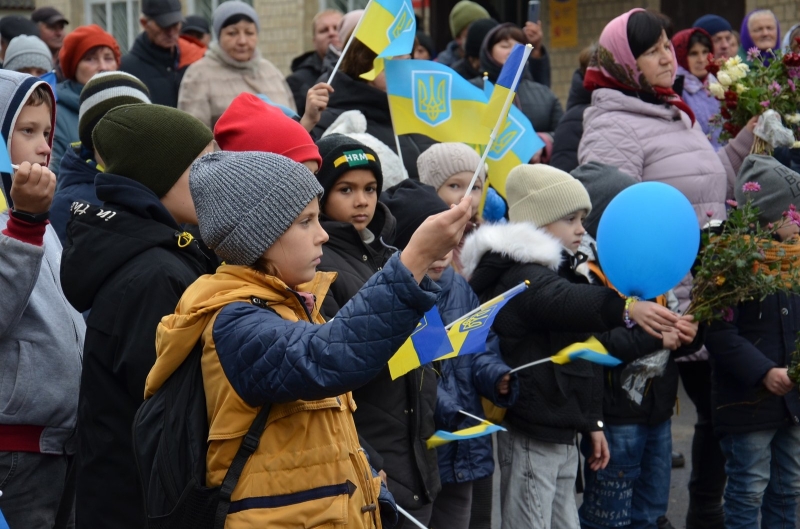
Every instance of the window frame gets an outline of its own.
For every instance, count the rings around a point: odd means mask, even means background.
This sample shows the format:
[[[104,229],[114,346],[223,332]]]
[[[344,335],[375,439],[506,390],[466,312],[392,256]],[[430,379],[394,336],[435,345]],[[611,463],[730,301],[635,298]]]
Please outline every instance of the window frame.
[[[115,4],[124,2],[126,7],[127,27],[127,43],[121,43],[115,34],[114,37],[122,49],[123,54],[128,52],[131,48],[136,38],[141,32],[139,25],[139,13],[134,13],[133,3],[141,5],[141,1],[131,0],[84,0],[84,20],[87,25],[96,23],[92,18],[94,6],[101,5],[105,5],[106,25],[103,29],[113,35],[113,13],[112,4]]]

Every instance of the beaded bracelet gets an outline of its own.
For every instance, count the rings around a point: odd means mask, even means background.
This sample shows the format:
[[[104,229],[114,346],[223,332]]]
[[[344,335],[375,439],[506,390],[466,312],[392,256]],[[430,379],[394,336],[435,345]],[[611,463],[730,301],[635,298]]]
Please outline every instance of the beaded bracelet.
[[[627,328],[632,328],[636,325],[635,321],[631,320],[630,315],[630,311],[634,305],[640,298],[633,296],[626,298],[624,307],[624,311],[623,320]]]

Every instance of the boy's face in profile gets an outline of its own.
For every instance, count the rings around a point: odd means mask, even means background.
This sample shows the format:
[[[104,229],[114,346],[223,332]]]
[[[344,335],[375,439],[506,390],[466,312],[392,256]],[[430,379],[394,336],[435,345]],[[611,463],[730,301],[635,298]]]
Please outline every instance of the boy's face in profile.
[[[441,278],[444,272],[450,265],[452,261],[453,257],[453,252],[452,249],[449,253],[442,258],[436,261],[428,268],[427,274],[430,279],[434,281],[439,281]]]
[[[51,151],[49,140],[51,133],[51,112],[48,104],[41,104],[37,106],[26,104],[21,110],[12,133],[10,148],[11,160],[13,164],[19,164],[24,162],[35,163],[45,165]]]

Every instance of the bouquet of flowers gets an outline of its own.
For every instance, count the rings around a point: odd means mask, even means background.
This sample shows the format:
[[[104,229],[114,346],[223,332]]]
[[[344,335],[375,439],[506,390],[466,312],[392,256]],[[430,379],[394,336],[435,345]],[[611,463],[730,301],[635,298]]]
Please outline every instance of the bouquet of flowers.
[[[720,139],[727,140],[736,136],[751,118],[771,109],[777,112],[797,139],[800,128],[800,114],[797,109],[800,102],[800,54],[778,50],[763,52],[754,47],[747,52],[747,59],[753,64],[752,68],[737,55],[719,64],[710,55],[707,70],[715,76],[717,81],[709,84],[708,91],[721,102],[721,109],[718,115],[711,119],[711,123],[721,128]],[[772,148],[763,141],[754,147],[753,152],[759,153],[770,152]]]
[[[800,225],[800,213],[792,207],[785,213],[783,222],[778,225],[769,224],[765,226],[759,224],[757,207],[753,206],[751,200],[741,206],[730,199],[731,210],[728,217],[718,234],[712,233],[712,228],[703,231],[702,246],[695,269],[692,298],[687,314],[693,314],[696,321],[707,322],[717,319],[729,321],[733,318],[733,307],[743,302],[756,299],[762,300],[768,296],[780,292],[800,293],[800,266],[796,265],[800,257],[800,241],[796,238],[781,242],[776,239],[776,232],[783,223],[790,222]],[[754,181],[744,184],[743,191],[749,195],[760,191],[760,185]]]

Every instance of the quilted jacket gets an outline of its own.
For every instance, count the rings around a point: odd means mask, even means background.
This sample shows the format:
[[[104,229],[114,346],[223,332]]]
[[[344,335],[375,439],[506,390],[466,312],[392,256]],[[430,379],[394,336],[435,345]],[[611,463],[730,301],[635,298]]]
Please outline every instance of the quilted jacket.
[[[700,227],[708,221],[707,211],[711,212],[714,219],[725,220],[725,200],[733,197],[734,180],[743,160],[748,155],[754,138],[751,132],[744,130],[726,146],[715,154],[699,123],[692,125],[689,117],[674,107],[649,103],[612,89],[598,89],[592,93],[592,104],[584,113],[584,132],[579,148],[578,157],[581,164],[594,161],[614,166],[640,181],[657,181],[669,184],[680,190],[694,206]]]
[[[722,146],[719,141],[719,137],[721,130],[720,126],[713,127],[709,120],[720,112],[720,103],[707,89],[708,84],[717,81],[711,73],[703,81],[679,65],[677,72],[677,76],[683,76],[683,91],[681,95],[694,114],[704,133],[708,138],[715,151],[719,151]]]
[[[352,415],[357,405],[349,392],[373,378],[416,327],[423,313],[434,305],[439,288],[426,278],[419,286],[397,256],[389,261],[383,271],[375,275],[332,321],[325,323],[318,310],[334,274],[319,272],[311,283],[298,287],[315,295],[316,303],[310,311],[300,295],[278,279],[241,266],[221,266],[214,275],[203,276],[186,291],[174,314],[163,319],[157,331],[157,361],[148,378],[144,396],[152,395],[187,356],[198,339],[203,343],[202,367],[210,426],[206,481],[208,486],[220,485],[245,432],[265,401],[272,405],[267,426],[232,495],[233,502],[225,526],[229,529],[264,527],[289,529],[298,527],[363,528],[382,527],[376,506],[381,480],[374,477],[359,443]]]
[[[476,421],[460,413],[460,409],[480,417],[484,417],[481,396],[488,398],[497,406],[504,407],[514,404],[519,390],[515,375],[511,393],[501,396],[496,392],[497,382],[511,369],[499,357],[499,341],[494,333],[490,333],[486,352],[458,357],[435,363],[439,374],[436,410],[436,427],[449,432],[478,425]],[[468,482],[491,476],[494,470],[491,436],[446,444],[437,448],[440,477],[443,484]],[[465,279],[449,267],[437,283],[443,289],[437,305],[445,326],[479,306],[480,302]]]

